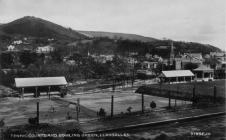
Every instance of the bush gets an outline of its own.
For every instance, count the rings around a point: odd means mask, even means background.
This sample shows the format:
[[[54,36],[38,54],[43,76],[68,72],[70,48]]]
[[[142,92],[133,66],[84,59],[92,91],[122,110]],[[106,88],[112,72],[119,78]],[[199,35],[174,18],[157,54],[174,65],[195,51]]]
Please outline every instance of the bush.
[[[35,118],[30,118],[28,119],[28,123],[32,125],[37,125],[38,124],[38,120],[36,116]]]
[[[106,115],[106,113],[104,109],[102,108],[101,107],[98,113],[99,116],[101,117],[105,117]]]
[[[132,107],[128,107],[127,109],[128,113],[131,113]]]
[[[156,108],[156,104],[153,100],[150,104],[150,107],[153,108],[151,109]]]

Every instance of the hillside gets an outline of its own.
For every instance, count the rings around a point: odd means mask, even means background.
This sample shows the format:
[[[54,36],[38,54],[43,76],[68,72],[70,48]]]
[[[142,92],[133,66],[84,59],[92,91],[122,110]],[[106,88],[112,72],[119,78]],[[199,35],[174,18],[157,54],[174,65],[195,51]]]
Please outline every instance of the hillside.
[[[15,38],[26,37],[33,37],[32,41],[30,42],[30,46],[37,46],[41,44],[49,44],[48,39],[55,38],[54,47],[61,47],[66,50],[65,46],[72,43],[77,44],[77,51],[87,53],[87,50],[100,54],[109,53],[120,53],[125,54],[129,52],[134,51],[139,52],[140,55],[144,55],[148,52],[152,54],[157,54],[164,57],[168,56],[170,51],[170,47],[168,47],[165,49],[159,49],[159,46],[170,46],[171,42],[172,41],[166,40],[161,40],[150,37],[146,37],[139,35],[134,34],[118,33],[106,32],[86,31],[72,30],[74,29],[64,27],[48,21],[39,18],[27,16],[8,23],[0,25],[0,49],[6,50],[6,46],[10,44]],[[214,46],[204,44],[189,42],[174,41],[175,52],[176,54],[188,52],[207,54],[214,51],[221,51],[220,49]],[[89,40],[90,43],[84,43],[83,44],[84,40]]]
[[[89,37],[95,37],[93,38],[103,37],[107,37],[111,39],[115,39],[128,40],[134,40],[144,42],[149,42],[156,41],[157,39],[149,37],[147,37],[139,35],[134,34],[118,33],[109,32],[93,31],[77,31]]]
[[[77,40],[78,39],[82,39],[87,38],[86,36],[79,33],[70,29],[64,27],[48,21],[39,18],[27,16],[16,20],[9,23],[0,25],[0,33],[3,34],[3,33],[10,36],[20,35],[25,36],[40,37],[44,37],[62,39],[73,39]]]

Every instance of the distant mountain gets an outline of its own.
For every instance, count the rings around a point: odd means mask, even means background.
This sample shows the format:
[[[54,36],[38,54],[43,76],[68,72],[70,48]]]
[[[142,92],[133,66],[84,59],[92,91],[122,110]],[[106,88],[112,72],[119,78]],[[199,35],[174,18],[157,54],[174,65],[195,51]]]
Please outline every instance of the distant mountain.
[[[73,30],[69,28],[66,28],[62,26],[56,24],[39,18],[28,16],[21,18],[16,20],[9,23],[0,25],[0,34],[5,34],[13,36],[16,35],[30,36],[37,37],[46,37],[50,38],[67,39],[82,39],[87,38],[86,36]]]
[[[109,32],[95,31],[78,31],[78,32],[83,34],[87,36],[88,37],[92,37],[96,38],[101,37],[107,37],[111,39],[115,39],[130,40],[134,40],[144,42],[149,42],[156,41],[157,39],[149,37],[147,37],[139,35],[134,34],[118,33]]]
[[[80,47],[85,52],[88,50],[84,50],[91,46],[95,52],[99,52],[99,54],[107,52],[127,52],[132,50],[135,51],[140,52],[140,54],[144,54],[148,52],[152,53],[161,54],[164,56],[170,52],[169,48],[165,50],[165,54],[163,49],[158,49],[159,46],[170,46],[170,41],[165,40],[161,40],[150,37],[141,36],[141,35],[121,33],[106,32],[92,31],[86,31],[74,30],[70,28],[66,28],[62,26],[56,24],[36,17],[27,16],[16,20],[9,23],[3,24],[0,25],[0,49],[6,46],[11,43],[14,38],[21,37],[34,37],[35,42],[32,42],[31,46],[35,46],[35,43],[40,42],[41,43],[50,38],[55,38],[56,44],[59,46],[57,43],[62,44],[68,44],[74,42],[78,43],[79,41]],[[209,45],[202,44],[198,43],[188,42],[174,41],[175,51],[177,53],[192,52],[206,54],[213,51],[221,51],[219,48]],[[83,43],[82,45],[81,40],[92,40],[91,43]]]

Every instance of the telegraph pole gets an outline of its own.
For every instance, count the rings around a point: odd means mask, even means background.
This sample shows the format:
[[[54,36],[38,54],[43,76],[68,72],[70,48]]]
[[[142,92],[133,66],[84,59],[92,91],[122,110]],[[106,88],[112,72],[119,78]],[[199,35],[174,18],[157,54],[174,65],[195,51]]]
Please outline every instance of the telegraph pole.
[[[144,94],[142,92],[142,113],[144,113]]]
[[[114,104],[114,96],[112,94],[111,99],[111,117],[113,117]]]
[[[195,103],[195,85],[193,88],[193,93],[192,98],[193,106]]]
[[[80,106],[80,99],[78,97],[77,102],[76,112],[77,114],[77,120],[79,123],[79,118]]]
[[[169,96],[169,100],[168,107],[171,108],[171,94],[169,90],[168,92]]]
[[[214,101],[213,99],[215,105],[216,102],[216,96],[217,92],[216,85],[214,85]]]
[[[37,123],[39,126],[39,101],[37,101]]]
[[[39,100],[40,99],[36,99],[37,102],[36,103],[37,108],[36,113],[37,123],[39,126]],[[37,98],[38,96],[38,87],[35,87],[35,97]]]

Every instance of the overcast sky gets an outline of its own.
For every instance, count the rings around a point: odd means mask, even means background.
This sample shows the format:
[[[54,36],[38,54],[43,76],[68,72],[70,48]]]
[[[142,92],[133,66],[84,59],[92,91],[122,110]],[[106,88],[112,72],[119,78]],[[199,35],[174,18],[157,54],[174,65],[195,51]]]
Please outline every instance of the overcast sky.
[[[158,39],[167,38],[175,40],[188,41],[192,41],[214,45],[222,49],[226,47],[226,0],[0,0],[0,23],[6,23],[25,16],[34,16],[48,20],[64,26],[79,30],[104,31],[131,33],[158,38]]]

